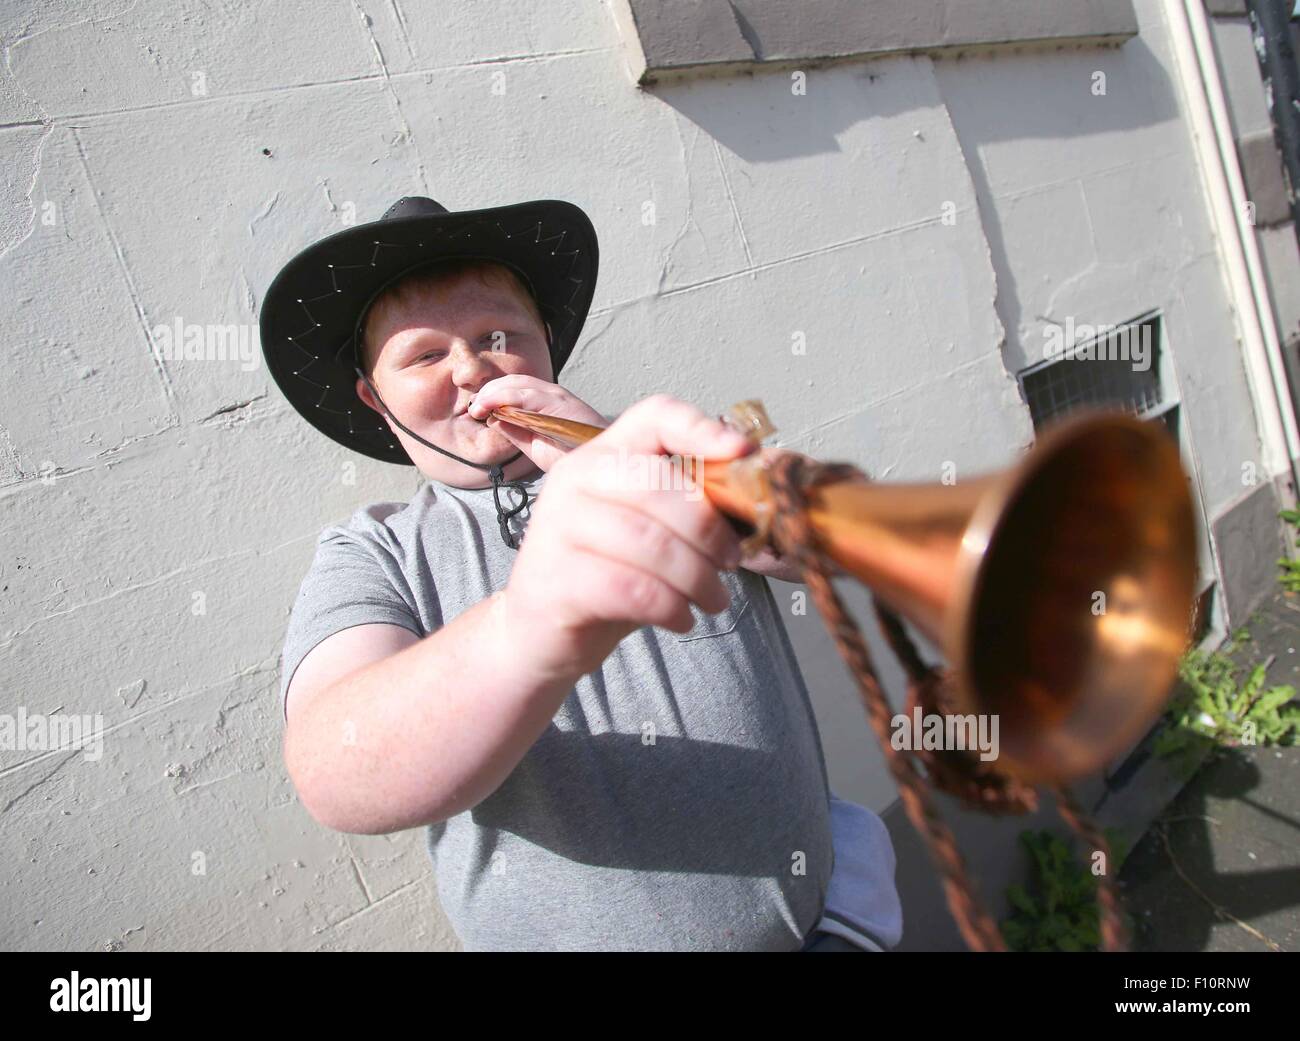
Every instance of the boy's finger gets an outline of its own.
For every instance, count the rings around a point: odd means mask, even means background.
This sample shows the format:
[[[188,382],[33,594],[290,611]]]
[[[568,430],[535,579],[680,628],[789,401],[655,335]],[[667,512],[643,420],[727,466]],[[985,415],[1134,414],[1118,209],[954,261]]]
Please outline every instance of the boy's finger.
[[[622,415],[602,436],[605,447],[624,447],[630,452],[637,452],[726,459],[745,455],[752,447],[752,443],[743,435],[685,402],[661,394],[639,402]]]
[[[605,504],[614,504],[640,512],[671,531],[713,563],[716,568],[732,568],[740,562],[739,538],[720,512],[706,500],[695,476],[688,474],[676,463],[661,455],[645,458],[636,453],[642,464],[623,458],[624,452],[591,454],[579,451],[572,454],[569,470],[586,496]]]
[[[567,520],[565,536],[570,543],[586,551],[639,568],[654,574],[706,611],[716,613],[728,607],[729,596],[718,575],[720,565],[698,547],[652,515],[625,504],[604,502],[594,508],[577,511]]]
[[[475,419],[483,419],[491,410],[506,404],[527,408],[530,402],[537,402],[548,387],[554,389],[554,385],[520,374],[515,374],[494,379],[485,384],[475,395],[467,411]]]

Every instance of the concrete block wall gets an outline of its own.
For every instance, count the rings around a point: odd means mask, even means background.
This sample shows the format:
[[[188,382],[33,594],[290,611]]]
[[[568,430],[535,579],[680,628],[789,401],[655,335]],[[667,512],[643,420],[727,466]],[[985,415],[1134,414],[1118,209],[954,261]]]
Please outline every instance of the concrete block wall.
[[[420,831],[364,838],[325,832],[299,805],[281,762],[277,663],[289,608],[321,529],[367,502],[407,498],[417,487],[411,471],[348,455],[308,427],[281,399],[254,347],[259,298],[280,265],[301,246],[353,222],[374,219],[399,195],[427,193],[455,210],[551,196],[583,205],[601,234],[602,269],[589,322],[566,373],[568,386],[607,415],[660,390],[717,410],[746,396],[764,399],[786,446],[856,463],[882,479],[936,480],[946,463],[965,475],[1008,464],[1034,437],[1015,374],[1040,354],[1047,321],[1119,322],[1156,308],[1165,317],[1207,521],[1240,501],[1242,463],[1260,459],[1253,410],[1157,3],[1138,0],[1139,35],[1122,46],[891,57],[811,71],[801,95],[785,73],[689,80],[641,91],[628,76],[613,10],[598,0],[546,0],[518,7],[401,0],[288,0],[266,4],[94,0],[80,5],[11,4],[2,11],[0,279],[13,333],[0,413],[0,656],[4,713],[102,717],[102,755],[70,749],[0,749],[0,947],[12,949],[453,949],[457,942],[440,914]],[[815,703],[836,791],[883,812],[896,797],[841,665],[815,615],[787,618]],[[175,324],[220,333],[221,356],[165,358],[159,344]],[[883,676],[901,699],[897,673],[881,658]]]

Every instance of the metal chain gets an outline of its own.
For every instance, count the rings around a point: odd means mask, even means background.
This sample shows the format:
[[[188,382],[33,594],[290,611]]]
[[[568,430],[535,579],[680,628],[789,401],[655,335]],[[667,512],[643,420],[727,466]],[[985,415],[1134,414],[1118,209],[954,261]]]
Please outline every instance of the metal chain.
[[[912,824],[926,841],[939,872],[948,904],[965,943],[974,951],[1006,951],[1004,938],[974,889],[954,837],[935,807],[933,787],[953,795],[970,807],[988,813],[1025,813],[1038,807],[1034,789],[996,772],[967,752],[918,751],[909,756],[894,748],[890,739],[891,712],[860,629],[844,607],[829,578],[831,566],[810,525],[807,510],[807,493],[819,484],[866,476],[848,464],[823,464],[794,453],[780,453],[768,463],[767,473],[774,509],[768,536],[777,552],[796,561],[824,621],[858,687],[867,714]],[[885,638],[909,676],[907,712],[919,704],[925,712],[944,711],[952,706],[948,692],[952,676],[924,663],[899,618],[873,595],[873,603]],[[1127,942],[1117,892],[1110,874],[1111,853],[1103,835],[1062,785],[1051,788],[1063,817],[1091,848],[1104,852],[1106,871],[1100,878],[1098,901],[1104,951],[1124,951]],[[918,768],[917,760],[926,766],[926,774]]]

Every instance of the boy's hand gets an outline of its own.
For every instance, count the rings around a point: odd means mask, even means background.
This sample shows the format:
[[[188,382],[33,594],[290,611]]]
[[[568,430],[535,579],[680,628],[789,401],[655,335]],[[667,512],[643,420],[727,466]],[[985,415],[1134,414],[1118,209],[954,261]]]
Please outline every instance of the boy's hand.
[[[690,603],[714,614],[727,608],[730,598],[718,575],[719,568],[734,569],[740,561],[739,539],[725,517],[706,499],[699,484],[682,471],[682,461],[665,458],[666,454],[707,459],[734,459],[753,450],[749,440],[688,404],[662,395],[639,401],[599,436],[553,462],[501,600],[509,624],[525,640],[519,651],[534,657],[543,674],[580,676],[593,671],[625,636],[644,625],[658,625],[685,634],[694,624]]]
[[[496,378],[486,383],[479,389],[467,411],[472,418],[482,420],[494,409],[502,405],[512,405],[524,410],[605,427],[609,426],[608,421],[563,387],[528,375],[516,374]],[[567,452],[544,437],[493,416],[487,422],[527,455],[540,470],[547,471]]]

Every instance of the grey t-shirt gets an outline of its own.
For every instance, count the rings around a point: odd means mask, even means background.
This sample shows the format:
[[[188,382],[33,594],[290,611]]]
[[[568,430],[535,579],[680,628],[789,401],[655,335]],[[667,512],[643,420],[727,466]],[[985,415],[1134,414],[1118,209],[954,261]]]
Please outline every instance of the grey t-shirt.
[[[727,611],[712,616],[693,608],[698,623],[687,635],[647,626],[625,637],[599,669],[579,679],[548,727],[500,787],[473,808],[426,830],[442,906],[466,950],[798,950],[822,914],[833,864],[828,778],[812,707],[771,592],[763,578],[744,570],[720,573],[733,598]],[[292,611],[282,658],[281,700],[300,661],[323,639],[350,626],[379,622],[399,625],[423,637],[506,585],[515,555],[499,534],[491,489],[465,490],[429,480],[409,503],[374,503],[324,531]],[[441,683],[473,683],[472,677],[429,677],[428,697],[436,697]],[[545,474],[528,484],[540,492]]]

